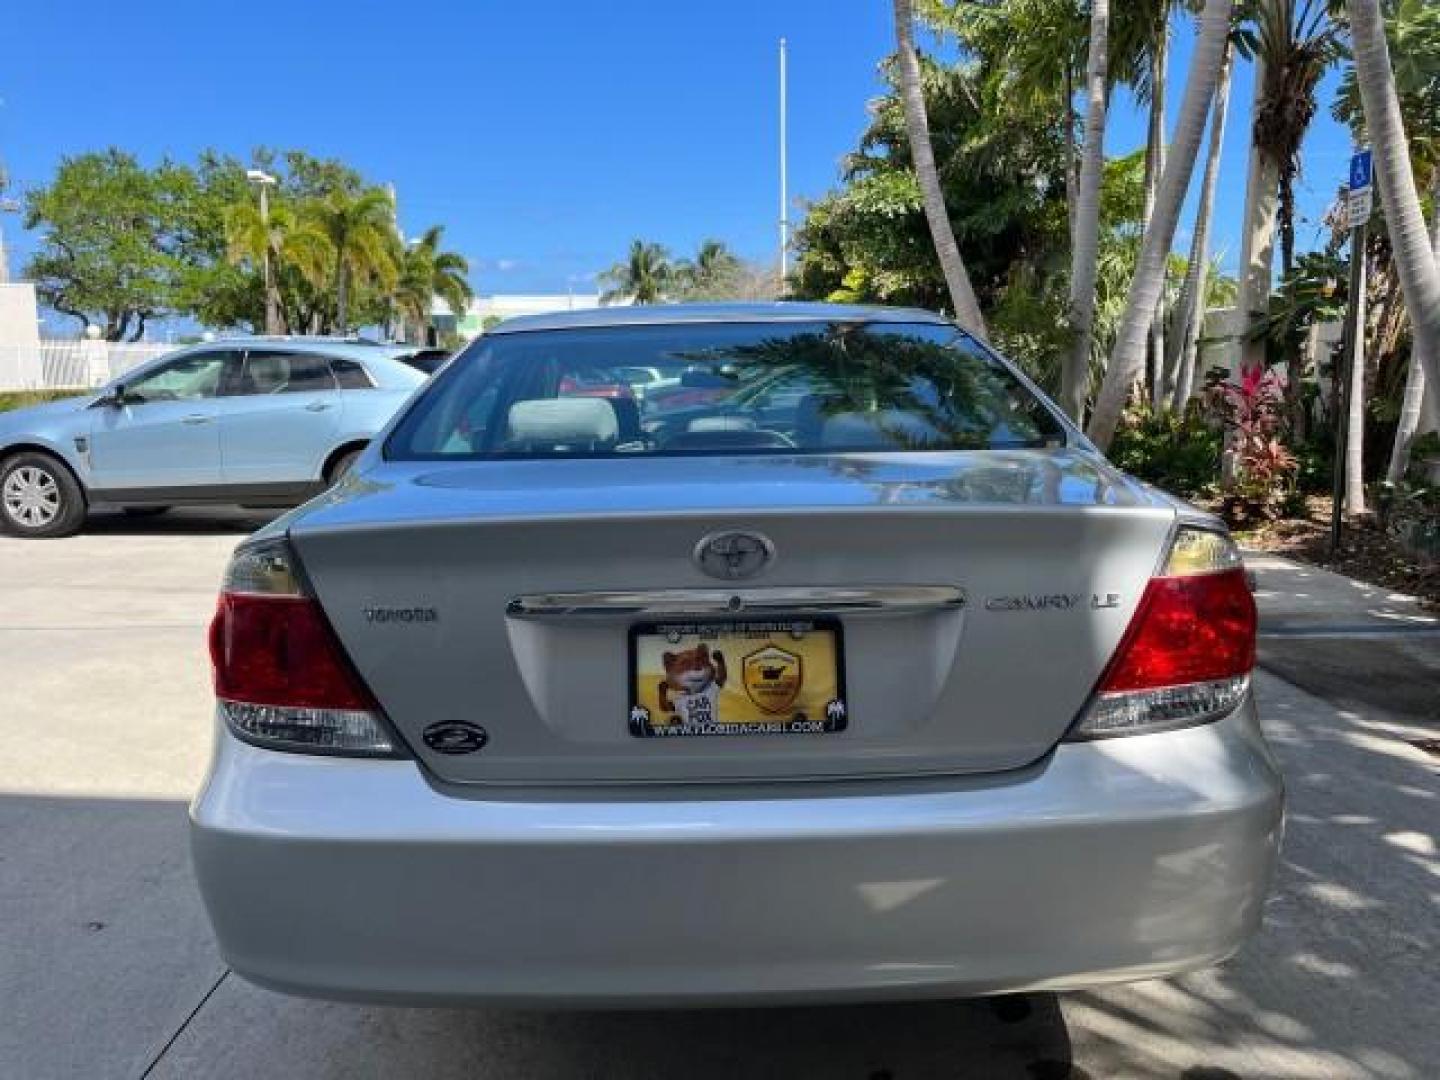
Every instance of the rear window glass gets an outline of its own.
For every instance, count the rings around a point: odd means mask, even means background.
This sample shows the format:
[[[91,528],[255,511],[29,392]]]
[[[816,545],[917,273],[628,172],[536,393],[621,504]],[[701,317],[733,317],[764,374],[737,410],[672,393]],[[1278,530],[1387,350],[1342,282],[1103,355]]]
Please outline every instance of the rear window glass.
[[[997,359],[955,328],[933,324],[730,323],[612,327],[496,334],[476,339],[402,418],[387,445],[387,457],[400,460],[957,450],[1061,445],[1065,434],[1054,414]]]
[[[374,385],[364,368],[361,364],[349,358],[333,357],[330,360],[330,367],[340,389],[344,390],[357,389],[371,389]]]
[[[335,390],[335,383],[326,360],[323,356],[303,353],[262,352],[252,351],[246,357],[239,393],[247,395],[316,392]]]

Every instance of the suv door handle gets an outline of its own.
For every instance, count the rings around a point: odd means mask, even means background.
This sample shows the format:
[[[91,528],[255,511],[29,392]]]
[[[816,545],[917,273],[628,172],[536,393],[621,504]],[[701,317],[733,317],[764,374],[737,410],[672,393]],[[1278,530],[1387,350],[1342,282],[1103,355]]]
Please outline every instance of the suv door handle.
[[[306,411],[315,412],[321,412],[329,409],[331,406],[330,402],[316,400],[309,403],[305,406]]]
[[[189,414],[182,418],[182,423],[188,425],[195,425],[208,424],[214,418],[206,414]]]

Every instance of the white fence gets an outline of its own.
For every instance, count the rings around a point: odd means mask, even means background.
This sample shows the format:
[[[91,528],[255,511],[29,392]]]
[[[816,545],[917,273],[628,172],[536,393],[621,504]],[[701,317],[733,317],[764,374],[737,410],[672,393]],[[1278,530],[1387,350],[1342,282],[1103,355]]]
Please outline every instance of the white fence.
[[[100,385],[155,357],[173,350],[177,346],[149,343],[111,343],[88,340],[55,340],[23,345],[0,345],[0,391],[50,389],[83,389]]]

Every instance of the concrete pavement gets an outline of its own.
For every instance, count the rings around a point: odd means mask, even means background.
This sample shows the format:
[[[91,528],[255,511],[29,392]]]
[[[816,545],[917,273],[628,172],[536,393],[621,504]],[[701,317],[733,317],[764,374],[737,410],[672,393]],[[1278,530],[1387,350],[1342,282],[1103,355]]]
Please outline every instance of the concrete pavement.
[[[257,989],[224,972],[189,876],[183,805],[200,781],[210,733],[203,637],[223,559],[254,518],[182,513],[144,522],[114,521],[73,540],[39,543],[0,540],[0,984],[0,1077],[493,1077],[948,1077],[1397,1078],[1440,1076],[1440,1033],[1430,1018],[1440,990],[1436,833],[1440,814],[1440,762],[1412,744],[1433,733],[1430,696],[1392,709],[1367,698],[1369,648],[1382,638],[1371,624],[1401,626],[1416,659],[1380,676],[1383,683],[1423,682],[1440,644],[1412,604],[1289,564],[1257,561],[1266,631],[1261,661],[1309,668],[1304,655],[1266,659],[1274,642],[1290,649],[1339,644],[1350,653],[1347,696],[1315,696],[1263,669],[1256,690],[1292,794],[1283,868],[1260,936],[1232,962],[1184,978],[1072,995],[1032,995],[1019,1001],[692,1013],[563,1014],[373,1008],[291,999]]]
[[[1333,703],[1354,710],[1379,709],[1440,731],[1440,611],[1425,608],[1414,598],[1275,556],[1251,553],[1246,561],[1258,578],[1257,601],[1261,610],[1260,662],[1266,669]]]

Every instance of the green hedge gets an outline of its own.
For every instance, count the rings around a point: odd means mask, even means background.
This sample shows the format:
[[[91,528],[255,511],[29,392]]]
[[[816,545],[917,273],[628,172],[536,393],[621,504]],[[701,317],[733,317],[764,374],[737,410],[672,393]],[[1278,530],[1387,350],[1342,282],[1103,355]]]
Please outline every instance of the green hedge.
[[[78,396],[79,392],[72,390],[38,390],[36,391],[14,391],[0,392],[0,412],[27,407],[33,405]]]

